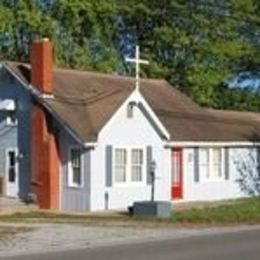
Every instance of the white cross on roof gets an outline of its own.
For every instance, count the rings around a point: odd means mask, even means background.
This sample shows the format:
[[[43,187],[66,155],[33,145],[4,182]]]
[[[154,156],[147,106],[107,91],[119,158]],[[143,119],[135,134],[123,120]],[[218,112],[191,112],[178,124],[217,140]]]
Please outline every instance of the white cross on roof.
[[[146,60],[144,60],[140,59],[140,49],[138,45],[136,47],[135,54],[135,58],[125,58],[126,62],[135,63],[136,73],[136,89],[139,90],[140,86],[140,64],[148,64],[150,63]]]

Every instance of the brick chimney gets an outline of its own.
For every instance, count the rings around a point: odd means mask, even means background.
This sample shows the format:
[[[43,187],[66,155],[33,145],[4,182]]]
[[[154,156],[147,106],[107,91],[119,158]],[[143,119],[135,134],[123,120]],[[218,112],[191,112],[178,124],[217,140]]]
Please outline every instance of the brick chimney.
[[[33,42],[31,48],[31,84],[35,87],[37,87],[39,91],[43,94],[52,95],[53,93],[53,50],[52,45],[48,38],[42,38],[44,39],[38,40]]]
[[[58,144],[58,134],[54,126],[54,119],[50,113],[36,100],[34,100],[31,115],[31,175],[33,187],[31,188],[37,197],[38,204],[41,209],[59,209],[59,191],[60,187],[59,178],[59,174],[60,162]],[[31,84],[40,91],[43,95],[53,95],[53,71],[52,48],[51,42],[47,39],[43,39],[32,43],[31,49]]]

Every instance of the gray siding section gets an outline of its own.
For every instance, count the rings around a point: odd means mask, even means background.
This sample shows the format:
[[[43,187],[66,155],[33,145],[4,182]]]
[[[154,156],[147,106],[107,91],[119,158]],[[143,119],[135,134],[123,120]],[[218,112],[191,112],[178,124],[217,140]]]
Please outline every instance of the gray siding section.
[[[147,146],[146,150],[148,151],[146,151],[147,155],[146,154],[147,158],[146,156],[147,161],[146,163],[147,169],[147,183],[148,185],[152,184],[151,168],[151,164],[153,159],[152,156],[152,146]]]
[[[200,179],[198,178],[200,177],[199,170],[199,149],[200,148],[196,147],[194,149],[194,182],[199,182]]]
[[[30,163],[30,123],[31,99],[30,93],[13,77],[3,68],[0,68],[0,99],[13,99],[16,101],[17,109],[16,115],[18,120],[18,126],[7,126],[6,121],[7,111],[0,111],[0,177],[5,179],[5,153],[6,149],[11,148],[17,148],[19,151],[20,157],[18,165],[19,171],[19,194],[18,194],[21,199],[26,199],[28,194],[31,190]]]
[[[106,147],[106,178],[105,176],[106,182],[106,187],[112,187],[112,147],[113,146],[109,145],[107,146]]]
[[[230,176],[229,165],[230,160],[229,155],[229,149],[230,148],[226,147],[224,149],[224,169],[225,179],[228,180],[229,180]]]
[[[85,148],[81,146],[67,133],[61,129],[60,136],[60,153],[62,165],[61,170],[62,189],[61,192],[61,210],[67,212],[75,212],[82,213],[86,212],[90,210],[90,184],[91,162],[91,150]],[[79,188],[68,187],[68,164],[69,158],[68,152],[70,146],[77,146],[81,147],[82,151],[83,169],[83,180],[84,186]]]

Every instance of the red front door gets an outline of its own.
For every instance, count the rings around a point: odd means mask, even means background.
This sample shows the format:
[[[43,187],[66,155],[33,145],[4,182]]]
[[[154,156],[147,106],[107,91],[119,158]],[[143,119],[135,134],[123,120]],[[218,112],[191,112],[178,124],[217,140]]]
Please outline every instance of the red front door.
[[[182,164],[182,149],[180,148],[174,148],[172,151],[172,186],[171,191],[172,199],[181,199],[183,196],[183,180],[182,171],[183,173]]]

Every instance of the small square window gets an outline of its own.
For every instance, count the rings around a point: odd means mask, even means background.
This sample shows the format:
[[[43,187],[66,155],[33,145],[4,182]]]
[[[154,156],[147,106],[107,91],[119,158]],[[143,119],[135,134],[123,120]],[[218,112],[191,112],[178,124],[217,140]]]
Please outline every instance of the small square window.
[[[127,106],[127,118],[133,118],[134,110],[134,108],[135,102],[131,101],[133,102],[129,102],[129,104]]]

